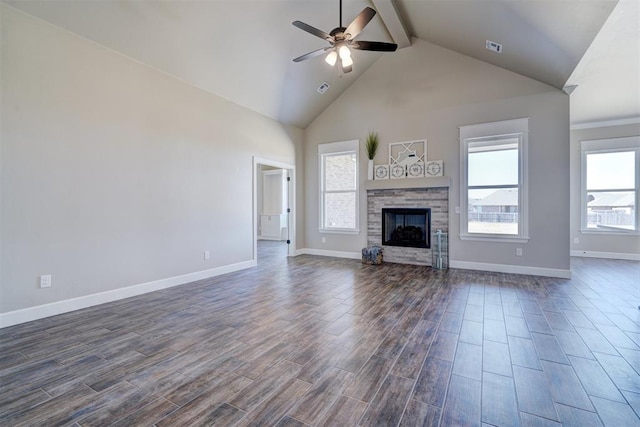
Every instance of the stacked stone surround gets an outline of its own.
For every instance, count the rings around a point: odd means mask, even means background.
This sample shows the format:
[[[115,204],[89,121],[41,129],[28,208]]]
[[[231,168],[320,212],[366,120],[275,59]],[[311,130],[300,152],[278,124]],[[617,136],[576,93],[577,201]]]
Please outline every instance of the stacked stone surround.
[[[431,208],[431,249],[388,246],[383,246],[384,250],[383,258],[385,262],[432,266],[432,251],[434,244],[433,233],[438,229],[448,233],[448,219],[449,215],[448,188],[437,188],[382,189],[367,190],[367,239],[368,245],[375,245],[382,246],[382,208]]]

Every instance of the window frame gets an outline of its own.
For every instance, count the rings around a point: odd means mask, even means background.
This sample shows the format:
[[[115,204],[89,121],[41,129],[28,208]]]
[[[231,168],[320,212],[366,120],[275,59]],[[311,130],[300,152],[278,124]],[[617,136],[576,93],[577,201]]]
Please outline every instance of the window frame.
[[[360,198],[360,176],[359,153],[359,140],[349,140],[346,141],[318,144],[318,150],[319,186],[319,233],[346,234],[359,234]],[[347,190],[325,191],[325,158],[330,156],[341,155],[346,154],[355,154],[355,190]],[[328,193],[354,193],[355,199],[355,228],[341,228],[325,227],[325,195]]]
[[[461,240],[470,240],[496,242],[525,243],[529,241],[528,182],[528,118],[517,119],[459,127],[460,155],[460,232],[459,236]],[[506,140],[515,140],[518,150],[518,182],[516,187],[518,191],[518,234],[474,233],[469,233],[468,191],[476,186],[468,186],[468,158],[470,144],[484,143],[487,147],[504,145]],[[514,185],[508,185],[512,189]]]
[[[640,136],[633,136],[629,137],[613,138],[595,140],[586,140],[580,142],[581,157],[580,170],[581,179],[580,196],[580,233],[585,234],[610,235],[640,235]],[[588,228],[588,213],[587,164],[587,155],[594,154],[618,153],[619,152],[635,152],[635,175],[634,179],[635,189],[611,189],[611,191],[635,191],[635,229],[627,229],[611,227],[603,229],[593,228]]]

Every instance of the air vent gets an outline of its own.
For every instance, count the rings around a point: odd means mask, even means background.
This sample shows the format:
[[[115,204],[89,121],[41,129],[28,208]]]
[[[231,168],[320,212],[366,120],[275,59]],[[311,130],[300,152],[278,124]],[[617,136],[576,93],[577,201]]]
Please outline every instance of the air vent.
[[[330,87],[330,86],[327,82],[323,82],[317,89],[317,92],[321,93],[319,94],[324,94]]]
[[[502,45],[498,43],[488,40],[486,40],[486,49],[493,51],[497,53],[502,53]]]

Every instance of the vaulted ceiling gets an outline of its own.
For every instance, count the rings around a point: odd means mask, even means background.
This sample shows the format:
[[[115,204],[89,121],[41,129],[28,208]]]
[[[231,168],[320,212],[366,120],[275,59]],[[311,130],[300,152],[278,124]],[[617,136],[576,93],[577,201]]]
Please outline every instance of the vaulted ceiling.
[[[144,1],[122,0],[36,0],[26,1],[4,0],[4,3],[176,77],[188,83],[282,122],[304,128],[382,55],[394,55],[360,51],[353,52],[354,71],[343,75],[325,63],[321,57],[294,64],[292,59],[310,51],[327,46],[326,42],[290,25],[297,19],[327,32],[339,25],[338,0],[164,0]],[[343,0],[343,22],[345,26],[366,6],[372,7],[379,12],[357,39],[396,42],[401,48],[410,49],[410,37],[417,37],[532,78],[560,89],[565,85],[616,5],[617,0]],[[502,44],[504,53],[498,54],[485,49],[486,39]],[[321,95],[316,90],[325,81],[332,87]]]

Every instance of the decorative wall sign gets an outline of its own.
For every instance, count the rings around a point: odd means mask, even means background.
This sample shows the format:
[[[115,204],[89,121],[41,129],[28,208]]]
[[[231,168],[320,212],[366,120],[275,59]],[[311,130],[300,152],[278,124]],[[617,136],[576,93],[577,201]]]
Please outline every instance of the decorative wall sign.
[[[413,178],[424,177],[425,173],[425,164],[421,162],[417,163],[415,163],[407,166],[407,176],[411,178]]]
[[[443,161],[441,160],[436,160],[434,161],[427,161],[426,164],[425,171],[425,175],[428,177],[443,176]]]
[[[375,180],[385,180],[389,179],[389,165],[376,165],[375,168]]]
[[[389,144],[389,164],[392,165],[398,164],[408,166],[412,164],[421,162],[425,163],[427,159],[426,155],[427,151],[426,140],[417,140],[415,141],[410,141],[394,143]]]
[[[394,164],[390,166],[390,173],[391,179],[397,179],[406,178],[406,165]]]

